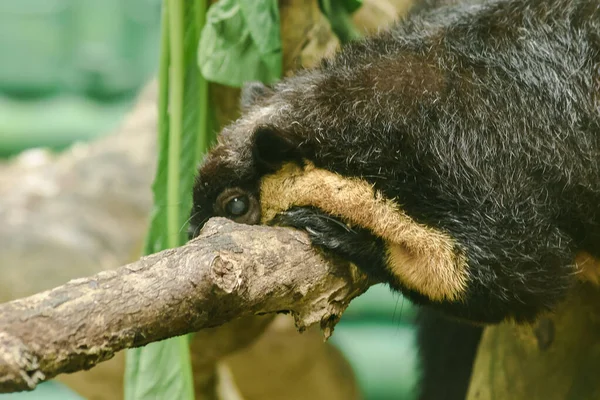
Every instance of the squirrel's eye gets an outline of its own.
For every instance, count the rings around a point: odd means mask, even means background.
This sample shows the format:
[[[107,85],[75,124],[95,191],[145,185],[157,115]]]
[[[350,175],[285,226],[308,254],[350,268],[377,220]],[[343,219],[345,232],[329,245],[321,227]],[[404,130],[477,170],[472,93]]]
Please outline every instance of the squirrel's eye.
[[[223,190],[216,198],[213,209],[214,215],[228,218],[238,223],[249,224],[258,224],[261,218],[260,205],[257,198],[250,192],[237,187],[231,187]]]
[[[249,200],[247,195],[243,195],[241,196],[235,197],[229,200],[225,206],[225,210],[228,215],[232,217],[238,217],[243,215],[247,213],[249,209]]]

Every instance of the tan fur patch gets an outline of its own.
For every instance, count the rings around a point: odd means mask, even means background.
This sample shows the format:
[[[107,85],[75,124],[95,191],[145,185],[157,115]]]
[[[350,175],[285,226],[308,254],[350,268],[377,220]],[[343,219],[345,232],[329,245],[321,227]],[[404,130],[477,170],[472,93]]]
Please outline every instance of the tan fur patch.
[[[600,261],[586,252],[581,252],[576,255],[575,260],[576,267],[577,271],[577,276],[580,280],[593,283],[595,285],[600,286]]]
[[[278,213],[294,206],[314,206],[331,215],[341,218],[347,223],[367,228],[376,235],[386,240],[388,244],[388,267],[406,287],[418,291],[435,301],[448,300],[459,300],[464,293],[467,285],[467,265],[464,255],[455,253],[454,240],[444,233],[417,223],[404,213],[396,203],[384,197],[367,182],[359,179],[344,177],[338,174],[309,165],[303,169],[293,164],[287,164],[275,174],[265,176],[261,183],[261,206],[263,223],[267,223]]]

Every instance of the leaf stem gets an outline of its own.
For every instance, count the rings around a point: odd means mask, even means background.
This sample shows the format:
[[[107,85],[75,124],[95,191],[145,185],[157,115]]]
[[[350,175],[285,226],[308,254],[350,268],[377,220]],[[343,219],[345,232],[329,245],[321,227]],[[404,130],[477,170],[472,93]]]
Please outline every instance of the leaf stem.
[[[211,129],[209,118],[209,109],[210,105],[209,92],[209,84],[202,74],[198,65],[198,92],[199,106],[198,123],[198,131],[196,151],[196,160],[200,161],[210,146],[212,138]],[[207,0],[196,0],[194,6],[196,30],[199,39],[206,22]]]
[[[169,132],[169,112],[168,108],[169,96],[169,80],[170,58],[169,16],[168,12],[168,8],[165,1],[162,8],[161,31],[160,56],[159,62],[158,79],[159,88],[158,97],[158,143],[166,143]]]
[[[169,137],[168,152],[167,181],[167,246],[173,248],[179,245],[179,210],[180,198],[179,194],[181,139],[183,132],[183,106],[185,67],[183,44],[184,34],[184,10],[183,0],[168,0],[169,15],[170,49],[169,92]]]

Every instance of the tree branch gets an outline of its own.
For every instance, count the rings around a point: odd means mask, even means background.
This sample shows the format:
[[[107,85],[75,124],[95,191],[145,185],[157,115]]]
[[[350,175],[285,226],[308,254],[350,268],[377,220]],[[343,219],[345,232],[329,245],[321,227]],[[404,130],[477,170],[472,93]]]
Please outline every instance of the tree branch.
[[[88,278],[76,279],[52,290],[0,305],[0,393],[33,389],[40,382],[62,373],[88,369],[126,348],[142,346],[149,343],[219,325],[242,316],[283,311],[291,311],[300,331],[319,321],[327,338],[351,299],[363,293],[369,286],[367,278],[354,267],[344,263],[331,262],[313,249],[305,233],[283,228],[241,225],[220,218],[210,220],[199,237],[184,246],[151,255],[113,271],[105,271]]]

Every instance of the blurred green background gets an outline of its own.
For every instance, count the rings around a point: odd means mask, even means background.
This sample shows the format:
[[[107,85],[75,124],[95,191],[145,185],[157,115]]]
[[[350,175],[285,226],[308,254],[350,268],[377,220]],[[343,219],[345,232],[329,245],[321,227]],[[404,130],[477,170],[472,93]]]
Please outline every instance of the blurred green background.
[[[5,156],[32,146],[47,146],[60,149],[75,140],[88,139],[109,131],[126,112],[140,87],[156,70],[159,47],[160,11],[161,0],[1,0],[0,5],[0,51],[3,56],[0,65],[0,155]]]
[[[9,156],[36,145],[60,149],[76,141],[90,139],[107,133],[121,121],[140,89],[157,70],[161,0],[0,0],[0,54],[4,55],[0,67],[0,156]],[[412,399],[417,365],[412,322],[414,311],[408,302],[381,286],[376,286],[352,304],[331,339],[345,354],[354,367],[367,399]],[[1,399],[69,398],[57,384],[49,383],[30,394],[6,395]]]

